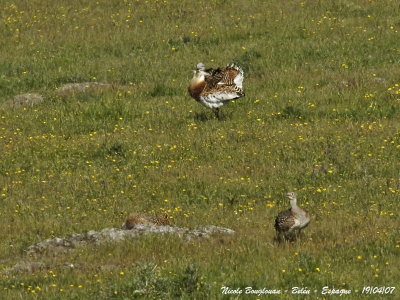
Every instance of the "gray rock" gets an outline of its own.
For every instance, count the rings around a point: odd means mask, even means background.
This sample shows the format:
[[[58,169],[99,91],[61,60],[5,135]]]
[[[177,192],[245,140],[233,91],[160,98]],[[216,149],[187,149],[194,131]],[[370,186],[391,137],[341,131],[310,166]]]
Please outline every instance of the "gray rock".
[[[69,83],[62,86],[58,88],[55,92],[59,94],[65,94],[78,92],[82,92],[86,91],[90,89],[96,89],[108,87],[111,85],[103,83],[95,82],[84,82],[82,83]]]
[[[48,268],[44,263],[37,261],[21,261],[17,263],[12,267],[5,270],[7,272],[13,271],[18,272],[27,272],[31,273],[35,271],[40,270],[46,269]]]
[[[340,84],[341,87],[344,88],[352,87],[356,85],[356,83],[355,79],[353,79],[349,81],[341,81]]]
[[[112,271],[118,268],[120,269],[122,267],[119,265],[105,264],[107,265],[103,265],[99,267],[99,270],[102,271]]]
[[[12,99],[9,100],[4,103],[4,105],[14,107],[29,105],[33,106],[34,104],[39,103],[43,101],[43,96],[37,93],[25,93],[27,94],[23,94],[17,95]]]
[[[69,262],[65,262],[63,265],[63,267],[67,269],[67,268],[70,269],[74,269],[76,268],[76,264],[75,266],[74,264]]]
[[[373,80],[374,82],[379,83],[385,84],[387,82],[386,79],[378,77],[374,77]]]
[[[67,249],[75,248],[76,244],[72,241],[68,239],[63,239],[56,237],[54,238],[48,239],[31,246],[27,249],[27,255],[31,255],[44,252],[46,251],[55,252],[61,252]]]
[[[211,225],[197,227],[192,229],[188,228],[183,228],[172,226],[159,226],[148,224],[140,224],[129,230],[125,230],[116,228],[106,228],[100,231],[94,231],[92,230],[82,234],[73,234],[66,238],[58,238],[58,237],[47,239],[29,247],[26,251],[27,255],[34,255],[46,252],[60,252],[69,250],[78,247],[82,247],[91,244],[113,243],[135,238],[147,234],[176,234],[180,237],[186,240],[191,240],[195,238],[208,238],[218,234],[232,234],[236,232],[228,228]]]
[[[183,228],[172,226],[158,226],[150,224],[140,224],[129,230],[125,230],[116,228],[106,228],[100,231],[96,231],[92,230],[82,234],[75,233],[65,238],[60,238],[56,237],[47,239],[31,246],[27,249],[26,254],[32,256],[44,253],[56,253],[68,251],[77,247],[83,247],[92,244],[114,243],[123,241],[129,239],[133,239],[138,238],[142,235],[151,234],[176,234],[181,238],[188,241],[198,238],[210,238],[215,235],[226,234],[233,234],[236,232],[228,228],[211,225],[201,226],[193,228]],[[6,269],[2,272],[27,272],[31,273],[36,271],[50,268],[49,266],[39,261],[22,260],[11,267]],[[112,265],[104,265],[99,268],[103,271],[111,271],[122,266]],[[73,269],[80,267],[66,261],[63,265],[64,268]]]
[[[206,225],[208,226],[197,227],[187,232],[187,234],[194,237],[198,237],[209,238],[213,235],[222,234],[232,234],[235,232],[231,229],[212,225]]]

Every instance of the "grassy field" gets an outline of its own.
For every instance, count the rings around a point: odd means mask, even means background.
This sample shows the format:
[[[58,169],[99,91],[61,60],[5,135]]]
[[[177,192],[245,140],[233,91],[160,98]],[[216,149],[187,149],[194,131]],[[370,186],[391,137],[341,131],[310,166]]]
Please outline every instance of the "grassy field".
[[[64,237],[72,233],[120,226],[129,212],[170,213],[173,224],[183,227],[211,224],[228,227],[237,231],[234,236],[187,242],[175,236],[149,236],[125,243],[75,249],[69,253],[29,258],[43,262],[50,268],[33,272],[0,272],[0,299],[83,299],[173,298],[194,299],[303,299],[305,295],[292,295],[292,287],[311,289],[310,299],[339,298],[321,292],[323,287],[352,290],[352,294],[340,297],[348,299],[394,299],[400,295],[400,217],[400,85],[400,7],[396,1],[351,0],[325,1],[222,1],[129,1],[71,1],[11,0],[0,2],[0,225],[0,271],[26,259],[26,247],[50,237]],[[221,108],[221,121],[188,96],[187,87],[198,61],[214,68],[235,62],[245,70],[245,97]],[[283,194],[296,190],[300,204],[311,212],[313,219],[301,238],[294,242],[279,245],[274,240],[274,217],[289,205]],[[65,83],[102,82],[111,86],[78,93],[60,94],[55,91]],[[8,100],[21,93],[40,93],[45,97],[42,103],[17,107],[6,105]],[[392,295],[365,295],[362,290],[366,287],[397,287]],[[244,295],[245,286],[255,289],[282,289],[282,295]],[[223,295],[222,286],[243,290],[242,295]],[[67,268],[65,263],[74,264],[76,268]]]

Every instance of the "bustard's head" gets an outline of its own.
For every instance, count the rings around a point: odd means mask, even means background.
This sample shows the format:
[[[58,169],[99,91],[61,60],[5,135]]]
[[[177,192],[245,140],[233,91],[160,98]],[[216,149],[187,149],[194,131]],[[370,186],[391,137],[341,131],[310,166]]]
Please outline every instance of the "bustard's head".
[[[197,72],[199,70],[204,71],[205,69],[205,65],[201,62],[199,62],[196,67]]]
[[[193,71],[194,73],[194,78],[197,78],[197,80],[204,80],[204,76],[208,75],[207,74],[207,72],[205,70],[205,65],[201,62],[197,64],[196,68],[197,69]]]
[[[292,206],[295,205],[296,205],[297,200],[296,195],[294,192],[288,192],[286,195],[286,197],[288,197]]]

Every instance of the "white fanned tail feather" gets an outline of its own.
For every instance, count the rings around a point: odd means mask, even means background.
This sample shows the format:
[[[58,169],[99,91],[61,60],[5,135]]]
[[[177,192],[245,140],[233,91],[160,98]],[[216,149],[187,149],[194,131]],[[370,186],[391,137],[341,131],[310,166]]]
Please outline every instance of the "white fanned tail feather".
[[[216,93],[215,93],[200,97],[200,102],[205,106],[209,108],[217,108],[223,106],[225,102],[235,99],[240,98],[241,94],[235,92],[229,93],[222,92],[218,92]]]
[[[235,77],[234,82],[238,88],[243,89],[243,85],[244,73],[242,68],[233,64],[230,66],[232,67],[239,71],[238,75]]]

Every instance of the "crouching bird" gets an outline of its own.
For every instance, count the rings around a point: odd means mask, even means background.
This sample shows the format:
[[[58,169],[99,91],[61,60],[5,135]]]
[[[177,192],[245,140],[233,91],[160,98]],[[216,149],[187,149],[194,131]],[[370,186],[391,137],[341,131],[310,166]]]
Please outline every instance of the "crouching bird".
[[[167,213],[163,213],[158,216],[154,216],[148,215],[141,213],[131,213],[122,225],[120,229],[126,229],[128,230],[133,228],[137,225],[149,225],[166,226],[170,225],[169,219],[169,215]]]
[[[243,89],[243,81],[244,77],[243,70],[239,67],[233,64],[227,66],[222,68],[214,69],[205,69],[205,65],[202,63],[198,63],[192,79],[188,88],[189,95],[203,105],[214,110],[216,118],[219,119],[219,108],[228,102],[245,96]]]
[[[275,227],[277,234],[277,240],[281,242],[281,236],[283,233],[286,240],[291,240],[293,231],[297,230],[300,235],[301,230],[308,226],[310,222],[311,218],[309,212],[302,208],[297,205],[297,200],[295,192],[290,192],[285,195],[289,198],[291,207],[290,209],[283,211],[279,213],[275,220]]]

